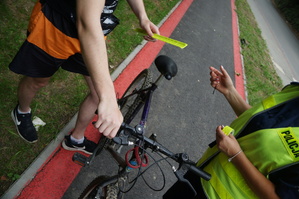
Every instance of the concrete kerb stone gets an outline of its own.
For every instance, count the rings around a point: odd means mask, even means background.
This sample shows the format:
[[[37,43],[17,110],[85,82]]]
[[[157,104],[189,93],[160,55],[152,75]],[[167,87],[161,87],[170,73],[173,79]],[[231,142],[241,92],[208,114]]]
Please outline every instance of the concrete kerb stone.
[[[20,178],[13,184],[11,186],[7,191],[1,198],[2,199],[11,199],[16,197],[18,193],[20,193],[25,186],[34,178],[36,174],[49,160],[58,149],[65,135],[67,135],[71,130],[74,127],[77,116],[77,114],[75,114],[75,115],[70,121],[60,132],[55,139],[50,142],[50,143],[40,154],[32,163],[22,174]]]

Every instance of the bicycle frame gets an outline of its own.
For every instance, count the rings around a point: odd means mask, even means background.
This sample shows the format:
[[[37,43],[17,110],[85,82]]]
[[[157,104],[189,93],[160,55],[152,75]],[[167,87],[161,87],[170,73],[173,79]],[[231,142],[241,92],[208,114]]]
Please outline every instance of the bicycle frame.
[[[163,76],[161,73],[160,75],[154,83],[148,88],[137,91],[125,97],[120,99],[121,100],[125,100],[133,95],[140,94],[141,94],[141,97],[144,103],[140,103],[128,120],[125,122],[128,124],[130,124],[142,107],[143,105],[143,109],[142,114],[139,124],[140,125],[141,125],[143,129],[147,126],[146,125],[148,117],[151,104],[152,97],[154,92],[158,87],[158,85],[161,80]]]

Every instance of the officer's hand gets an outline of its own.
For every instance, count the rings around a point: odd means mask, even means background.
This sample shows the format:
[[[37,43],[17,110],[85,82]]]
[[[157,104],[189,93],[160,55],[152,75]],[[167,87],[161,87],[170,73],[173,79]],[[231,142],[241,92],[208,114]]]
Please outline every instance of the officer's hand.
[[[231,157],[240,151],[241,149],[239,144],[235,137],[232,134],[228,135],[224,134],[223,130],[222,132],[223,126],[218,126],[216,130],[216,142],[219,149],[221,151],[224,153],[229,157]]]

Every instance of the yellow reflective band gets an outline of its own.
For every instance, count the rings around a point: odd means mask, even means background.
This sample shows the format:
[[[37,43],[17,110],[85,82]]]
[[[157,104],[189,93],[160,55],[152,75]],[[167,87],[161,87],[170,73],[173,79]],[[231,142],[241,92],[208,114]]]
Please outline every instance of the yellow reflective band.
[[[297,137],[295,135],[292,128],[282,128],[284,129],[279,129],[278,133],[285,147],[289,154],[293,159],[294,160],[298,161],[299,159],[299,141]]]
[[[180,41],[176,40],[160,35],[153,33],[153,34],[152,38],[165,42],[170,44],[181,48],[182,49],[188,46],[188,44]],[[147,34],[145,30],[137,28],[136,30],[135,28],[135,31],[143,34]]]
[[[219,179],[215,170],[211,167],[206,170],[205,171],[211,174],[212,178],[208,181],[203,180],[202,178],[200,179],[205,190],[207,194],[210,198],[217,199],[221,198],[221,194],[227,195],[226,194],[226,190],[222,183],[217,179]]]
[[[181,48],[182,49],[188,46],[188,44],[180,41],[176,40],[160,35],[154,33],[152,37],[155,39],[165,42],[170,44]]]
[[[233,136],[234,134],[234,129],[229,126],[225,126],[222,130],[226,135],[232,134]]]
[[[262,104],[263,104],[264,109],[267,109],[272,107],[277,104],[275,99],[274,96],[271,96],[269,97],[264,100],[263,100]]]

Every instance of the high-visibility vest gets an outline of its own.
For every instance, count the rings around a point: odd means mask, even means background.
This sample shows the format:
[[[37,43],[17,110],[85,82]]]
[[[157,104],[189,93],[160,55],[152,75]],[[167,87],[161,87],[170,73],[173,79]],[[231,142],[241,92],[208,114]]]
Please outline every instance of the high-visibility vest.
[[[249,134],[238,139],[239,144],[247,157],[261,173],[267,177],[272,173],[280,169],[294,164],[299,163],[299,127],[289,127],[287,128],[263,129]],[[231,199],[240,198],[257,198],[257,197],[248,186],[240,173],[231,162],[228,162],[228,158],[224,153],[220,153],[216,145],[206,151],[200,160],[198,161],[197,166],[205,165],[204,170],[212,175],[210,182],[201,179],[201,181],[203,188],[208,198],[216,199],[219,198]],[[235,120],[229,126],[235,130],[235,135],[237,138],[238,135],[250,120],[253,117],[259,114],[276,107],[291,100],[299,97],[299,85],[289,85],[280,92],[274,95],[269,97],[257,105],[246,111]]]

